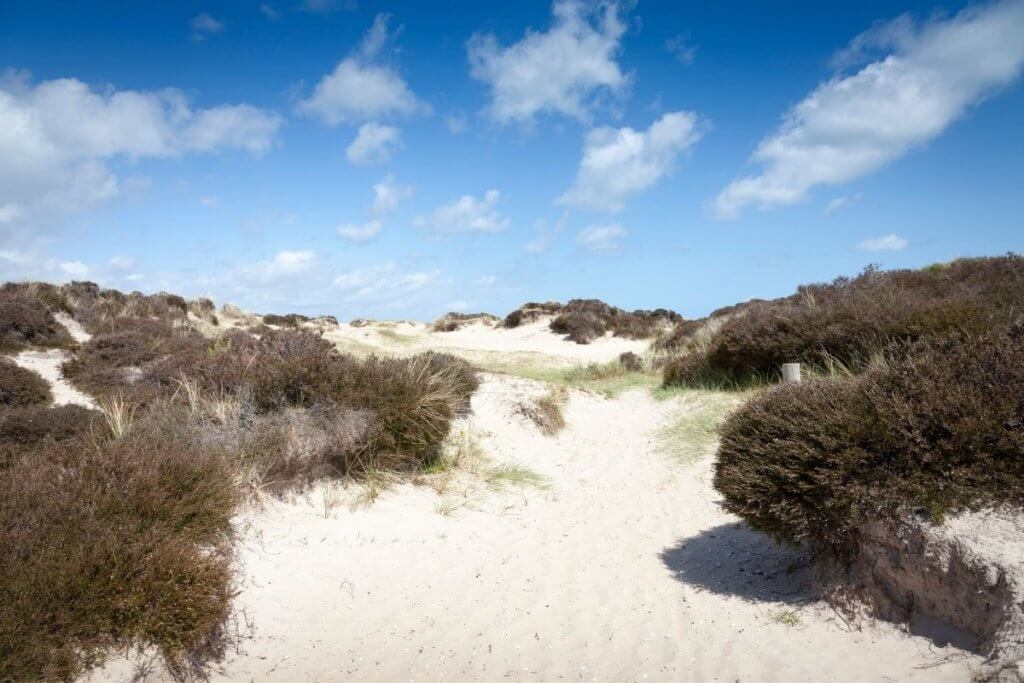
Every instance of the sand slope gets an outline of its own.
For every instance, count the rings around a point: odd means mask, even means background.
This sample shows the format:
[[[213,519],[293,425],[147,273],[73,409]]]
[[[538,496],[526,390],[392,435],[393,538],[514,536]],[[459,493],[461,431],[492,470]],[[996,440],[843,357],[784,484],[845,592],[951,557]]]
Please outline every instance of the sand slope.
[[[348,507],[357,491],[325,486],[291,502],[270,501],[239,516],[239,623],[246,636],[213,676],[217,680],[302,681],[680,680],[685,681],[963,681],[979,668],[979,657],[884,624],[849,625],[824,604],[807,598],[796,553],[781,549],[719,509],[711,484],[712,450],[708,444],[685,464],[669,456],[658,441],[665,425],[695,412],[699,395],[657,401],[645,390],[634,390],[613,399],[573,390],[566,410],[567,428],[555,438],[545,437],[517,411],[517,405],[546,391],[543,384],[506,375],[485,374],[470,416],[459,421],[456,431],[473,434],[494,465],[518,465],[544,477],[545,487],[510,488],[501,492],[470,486],[463,497],[458,486],[441,496],[428,486],[395,485],[368,506]],[[605,340],[583,348],[538,329],[519,332],[548,357],[566,364],[615,356]],[[409,329],[397,331],[416,340],[390,339],[371,328],[359,343],[421,348],[441,336],[463,351],[474,339]],[[89,677],[93,680],[128,680],[134,669],[123,657]],[[360,328],[344,328],[332,334],[343,347]],[[489,329],[474,342],[483,350],[491,343],[485,337],[508,333]]]
[[[320,494],[246,514],[241,562],[243,575],[238,605],[253,632],[215,678],[225,680],[327,681],[344,679],[380,681],[399,680],[759,680],[966,680],[977,659],[881,624],[852,631],[824,605],[806,602],[798,576],[786,572],[796,557],[744,528],[717,508],[710,484],[710,459],[685,468],[655,452],[654,433],[678,404],[656,401],[638,390],[614,401],[575,391],[567,411],[570,427],[555,439],[545,438],[513,411],[517,401],[539,391],[534,382],[490,375],[475,398],[471,424],[494,459],[525,465],[548,478],[550,489],[487,495],[450,515],[436,513],[437,495],[426,487],[401,486],[386,493],[371,506],[352,511],[343,506],[326,516]]]

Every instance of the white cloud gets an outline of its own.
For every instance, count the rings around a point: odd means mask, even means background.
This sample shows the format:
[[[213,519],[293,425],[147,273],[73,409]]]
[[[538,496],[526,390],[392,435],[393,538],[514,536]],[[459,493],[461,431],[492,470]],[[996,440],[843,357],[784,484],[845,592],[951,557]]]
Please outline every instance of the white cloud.
[[[390,262],[378,266],[350,271],[337,276],[334,281],[334,287],[346,293],[346,301],[361,301],[398,303],[401,298],[424,289],[435,282],[440,274],[440,270],[409,272],[403,272],[396,263]]]
[[[242,149],[258,155],[272,147],[283,120],[277,115],[245,104],[192,110],[184,94],[177,90],[139,91],[106,89],[95,91],[77,79],[59,79],[32,84],[24,74],[10,72],[0,79],[0,206],[16,205],[23,214],[40,209],[72,210],[116,195],[119,191],[118,179],[104,163],[117,158],[175,157],[192,152],[207,152],[224,149]]]
[[[880,251],[901,251],[907,248],[908,244],[907,240],[894,233],[880,237],[864,240],[858,244],[858,248],[862,250],[875,252]]]
[[[501,215],[497,208],[500,197],[498,190],[487,190],[482,200],[469,195],[465,195],[436,209],[428,216],[419,216],[413,221],[416,225],[429,227],[440,233],[460,233],[473,232],[486,233],[497,232],[507,229],[510,224],[510,219]]]
[[[130,274],[125,276],[124,279],[130,282],[136,282],[144,280],[145,276],[142,274],[134,273],[136,274]]]
[[[80,261],[72,261],[68,262],[61,262],[59,265],[60,270],[68,276],[78,278],[83,278],[87,276],[89,272],[89,268],[85,264]]]
[[[479,278],[474,282],[474,285],[482,287],[490,287],[497,283],[497,277],[494,275],[487,275]]]
[[[401,143],[399,129],[395,127],[382,125],[375,122],[369,122],[360,126],[356,137],[346,149],[346,157],[351,163],[362,164],[387,162],[394,150],[400,147]]]
[[[473,34],[467,46],[472,77],[489,85],[492,97],[488,112],[497,122],[530,122],[539,113],[556,113],[587,121],[598,97],[603,94],[618,94],[627,89],[630,80],[615,61],[626,26],[619,17],[619,3],[613,1],[592,3],[575,0],[555,0],[553,7],[553,24],[547,32],[540,32],[529,29],[520,41],[503,49],[492,34]]]
[[[837,59],[841,65],[864,57],[871,48],[889,53],[850,76],[840,74],[821,84],[787,114],[781,127],[758,145],[752,159],[765,165],[760,174],[734,180],[712,201],[711,210],[718,219],[735,219],[748,204],[766,208],[798,202],[816,185],[843,183],[872,172],[938,136],[973,105],[1018,77],[1024,64],[1024,1],[1005,0],[980,7],[969,7],[952,18],[916,26],[906,17],[877,27],[855,39]]]
[[[272,259],[258,262],[252,265],[239,268],[236,275],[243,280],[263,282],[270,282],[308,272],[314,264],[316,256],[312,250],[281,250]]]
[[[221,202],[220,198],[216,196],[209,195],[201,197],[199,201],[202,206],[208,208],[214,208],[219,206]]]
[[[387,26],[388,15],[378,14],[358,49],[339,63],[332,72],[326,75],[319,81],[310,97],[299,102],[298,108],[300,112],[320,118],[327,125],[334,126],[353,121],[364,121],[390,115],[406,115],[416,113],[425,107],[415,96],[398,72],[388,65],[373,62],[389,37]]]
[[[109,260],[109,264],[113,267],[126,270],[135,267],[135,259],[127,256],[114,256]]]
[[[0,205],[0,224],[12,223],[22,215],[22,209],[17,204],[11,203]]]
[[[608,253],[618,251],[621,246],[621,242],[627,234],[626,230],[619,224],[609,224],[591,226],[580,231],[576,237],[577,244],[586,250],[599,253]]]
[[[359,243],[367,242],[375,238],[382,231],[382,223],[378,220],[373,220],[361,225],[347,223],[337,226],[337,234],[344,239],[352,242]]]
[[[211,35],[222,32],[225,27],[222,22],[214,18],[207,13],[203,12],[192,19],[190,23],[192,36],[194,40],[200,41]]]
[[[270,3],[262,2],[259,7],[261,13],[269,20],[274,21],[280,18],[280,12],[273,7]]]
[[[692,65],[695,60],[697,51],[697,47],[690,44],[687,36],[683,34],[679,34],[665,41],[665,49],[670,53],[675,56],[680,63],[684,65]]]
[[[373,186],[374,193],[373,212],[375,216],[381,217],[391,214],[396,211],[400,203],[413,195],[413,188],[409,186],[398,184],[392,175],[388,175],[381,181]]]
[[[670,172],[677,157],[695,144],[701,138],[697,114],[681,111],[665,114],[645,131],[637,131],[628,127],[619,129],[604,127],[590,130],[585,137],[583,155],[574,186],[559,198],[559,203],[613,212],[622,209],[629,196],[648,188]]]
[[[464,114],[451,114],[445,118],[445,123],[450,133],[454,135],[459,135],[465,132],[468,128],[468,123]]]
[[[823,211],[823,215],[827,217],[832,215],[836,212],[852,204],[861,198],[861,193],[857,193],[853,195],[845,195],[836,197],[829,201]]]

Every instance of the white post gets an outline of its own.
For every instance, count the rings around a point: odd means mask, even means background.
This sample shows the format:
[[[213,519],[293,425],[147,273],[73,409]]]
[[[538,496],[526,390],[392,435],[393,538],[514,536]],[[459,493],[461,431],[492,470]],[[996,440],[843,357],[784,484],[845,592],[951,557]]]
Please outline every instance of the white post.
[[[801,368],[800,363],[783,363],[782,368],[783,382],[790,382],[801,383]]]

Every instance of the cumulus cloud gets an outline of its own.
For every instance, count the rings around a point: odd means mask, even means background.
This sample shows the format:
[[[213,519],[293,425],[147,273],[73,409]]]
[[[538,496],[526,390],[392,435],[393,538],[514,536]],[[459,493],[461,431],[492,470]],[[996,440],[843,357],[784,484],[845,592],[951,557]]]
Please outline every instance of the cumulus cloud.
[[[749,205],[766,208],[797,203],[816,185],[844,183],[874,171],[938,136],[977,102],[1018,78],[1024,63],[1024,1],[1008,0],[968,8],[951,18],[917,25],[908,16],[876,27],[857,38],[836,58],[839,66],[858,62],[874,52],[885,54],[850,76],[841,73],[820,85],[786,115],[781,128],[760,143],[752,158],[763,165],[761,173],[734,180],[711,202],[712,214],[721,219],[735,219]]]
[[[360,126],[356,137],[346,149],[346,157],[352,163],[360,164],[383,163],[389,160],[393,151],[401,146],[400,131],[397,127],[388,126],[373,122],[368,122]]]
[[[881,251],[901,251],[907,248],[908,244],[907,240],[893,233],[885,236],[874,238],[864,240],[857,245],[860,250],[876,252]]]
[[[440,270],[405,272],[394,261],[376,266],[349,271],[336,277],[333,284],[335,288],[344,292],[346,301],[356,301],[378,303],[398,303],[402,298],[424,289],[435,282],[440,275]]]
[[[177,157],[187,153],[237,149],[260,155],[274,146],[282,121],[279,115],[244,104],[193,110],[184,94],[177,90],[140,91],[107,89],[97,90],[74,78],[58,79],[32,84],[26,75],[12,72],[0,81],[0,206],[20,216],[36,208],[76,209],[118,194],[119,181],[104,163],[117,158]]]
[[[380,217],[389,215],[396,211],[401,202],[413,195],[413,187],[397,183],[392,175],[389,175],[373,186],[374,193],[373,210],[374,215]]]
[[[487,191],[481,200],[469,195],[465,195],[436,209],[428,216],[418,216],[414,222],[417,226],[428,227],[439,233],[467,233],[471,232],[484,233],[498,232],[507,229],[510,224],[510,219],[501,215],[497,207],[500,197],[498,190],[491,189]]]
[[[365,121],[391,115],[409,115],[426,108],[416,97],[398,72],[389,65],[378,63],[379,54],[391,35],[388,31],[388,14],[378,14],[358,49],[339,63],[332,72],[326,75],[318,82],[309,98],[300,101],[297,108],[301,112],[318,118],[328,125],[335,126],[349,122]]]
[[[609,253],[617,251],[621,248],[621,242],[628,233],[620,224],[609,224],[607,225],[594,225],[581,230],[576,237],[577,244],[584,249],[597,253]]]
[[[281,250],[273,258],[240,268],[237,273],[239,279],[266,283],[301,274],[308,272],[313,267],[316,257],[315,252],[308,250]]]
[[[559,203],[612,212],[622,210],[628,197],[650,187],[670,172],[677,157],[692,147],[701,138],[697,114],[681,111],[665,114],[645,131],[637,131],[628,127],[618,129],[606,127],[590,130],[585,137],[583,155],[574,185],[558,199]]]
[[[619,15],[619,3],[612,1],[593,3],[580,0],[556,0],[553,5],[553,23],[546,32],[528,29],[522,40],[503,48],[492,34],[473,34],[467,46],[472,77],[488,85],[491,91],[491,102],[488,110],[493,119],[502,123],[517,122],[530,123],[539,113],[557,113],[588,122],[594,104],[601,95],[620,94],[629,86],[629,80],[616,61],[625,27]]]
[[[375,238],[382,230],[382,223],[378,220],[373,220],[361,225],[345,223],[338,226],[336,231],[339,237],[354,243],[362,243],[367,242]]]

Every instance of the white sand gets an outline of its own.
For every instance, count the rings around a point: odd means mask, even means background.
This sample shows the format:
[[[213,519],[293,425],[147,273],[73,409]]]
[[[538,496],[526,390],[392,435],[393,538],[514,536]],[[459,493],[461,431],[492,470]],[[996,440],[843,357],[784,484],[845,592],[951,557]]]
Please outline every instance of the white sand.
[[[685,466],[663,454],[657,444],[658,429],[694,402],[678,398],[659,402],[638,389],[613,400],[574,390],[566,410],[568,426],[557,438],[544,437],[515,410],[516,403],[545,389],[532,381],[489,374],[473,401],[473,414],[458,426],[476,433],[493,462],[522,465],[546,477],[549,487],[440,497],[427,486],[397,485],[366,507],[325,506],[324,488],[292,503],[271,502],[265,510],[242,513],[238,608],[251,632],[213,677],[219,680],[294,681],[489,681],[493,680],[702,681],[964,681],[978,667],[979,658],[881,623],[851,628],[827,606],[806,597],[800,572],[787,572],[798,556],[778,548],[719,509],[711,483],[711,456]],[[448,338],[464,346],[485,345],[510,331],[473,330]],[[524,344],[555,354],[567,347],[562,340],[538,340],[537,330],[524,330]],[[94,680],[128,680],[132,668],[123,659],[92,675]]]
[[[74,387],[61,375],[60,367],[69,357],[68,352],[58,349],[24,351],[11,358],[15,363],[39,374],[50,383],[55,405],[74,404],[95,408],[94,400]],[[61,312],[54,316],[68,331],[74,340],[80,342],[88,341],[91,337],[78,322]]]
[[[58,349],[51,349],[43,351],[37,350],[24,351],[12,357],[15,363],[39,374],[50,383],[54,401],[54,405],[75,404],[87,407],[95,407],[94,400],[71,385],[61,374],[60,367],[69,357],[68,352]]]
[[[551,332],[548,326],[550,318],[543,318],[534,322],[511,329],[497,328],[489,323],[477,322],[451,332],[432,332],[429,325],[418,323],[373,323],[359,328],[346,324],[326,330],[325,337],[341,343],[348,341],[401,353],[412,353],[428,349],[443,350],[472,359],[479,357],[479,352],[538,356],[550,364],[562,364],[601,363],[611,361],[627,350],[640,354],[648,347],[649,341],[628,339],[609,335],[585,345],[578,344]]]

